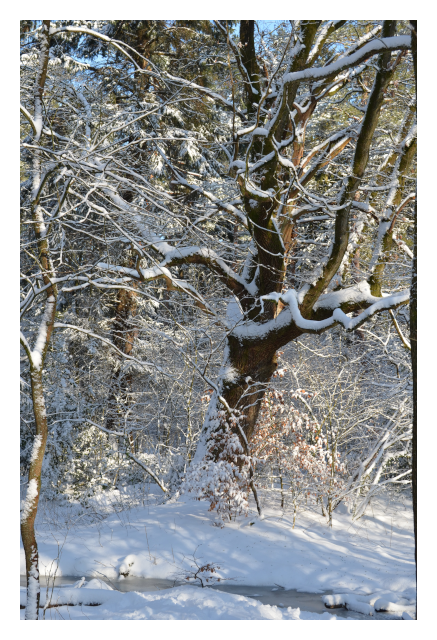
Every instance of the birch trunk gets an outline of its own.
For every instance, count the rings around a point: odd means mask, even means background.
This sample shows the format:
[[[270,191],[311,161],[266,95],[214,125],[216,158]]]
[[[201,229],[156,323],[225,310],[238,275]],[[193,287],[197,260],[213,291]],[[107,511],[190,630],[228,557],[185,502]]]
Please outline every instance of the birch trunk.
[[[21,534],[25,553],[27,580],[27,600],[25,616],[26,620],[38,620],[38,613],[40,597],[39,571],[38,562],[39,558],[34,525],[37,512],[41,486],[41,471],[47,439],[47,422],[43,388],[41,367],[37,368],[31,367],[31,387],[36,428],[36,432],[33,446],[28,478],[28,485],[26,497],[22,506],[21,521]]]
[[[22,505],[21,516],[21,532],[26,562],[27,584],[27,599],[25,620],[37,620],[40,596],[38,550],[35,533],[35,522],[40,494],[42,465],[47,441],[47,422],[43,384],[43,367],[55,320],[57,293],[56,285],[51,283],[54,273],[47,236],[47,229],[39,202],[44,179],[42,175],[40,152],[35,151],[33,166],[32,213],[37,244],[39,261],[42,269],[44,285],[48,286],[44,313],[40,324],[33,351],[23,335],[21,341],[29,360],[33,407],[35,422],[35,434],[29,470],[27,493]],[[49,57],[50,33],[50,21],[42,21],[40,57],[35,81],[34,96],[34,143],[38,145],[43,129],[43,96]]]

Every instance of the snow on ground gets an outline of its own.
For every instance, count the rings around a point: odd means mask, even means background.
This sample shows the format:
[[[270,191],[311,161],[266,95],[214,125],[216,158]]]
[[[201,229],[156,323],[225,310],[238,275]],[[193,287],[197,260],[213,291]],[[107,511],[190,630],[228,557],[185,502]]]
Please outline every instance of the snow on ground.
[[[388,591],[377,590],[373,594],[367,595],[341,594],[325,595],[322,599],[326,607],[330,608],[345,607],[348,611],[353,611],[372,616],[377,612],[392,613],[396,613],[401,616],[405,613],[409,615],[415,615],[416,608],[415,601],[411,602],[406,598],[401,598],[398,594]]]
[[[292,526],[292,514],[276,509],[266,509],[265,518],[261,521],[253,510],[249,516],[227,524],[223,529],[216,525],[215,515],[209,512],[207,503],[181,498],[176,502],[131,509],[110,515],[94,524],[54,529],[40,522],[37,526],[41,575],[53,575],[57,567],[57,575],[106,577],[117,589],[117,580],[123,579],[123,575],[163,579],[183,579],[196,564],[215,563],[219,568],[215,576],[232,581],[224,584],[265,585],[280,585],[284,588],[316,593],[330,590],[338,594],[348,594],[349,602],[358,602],[358,609],[373,609],[378,600],[395,605],[389,610],[397,612],[396,603],[405,611],[413,612],[415,596],[414,559],[411,504],[407,503],[374,502],[369,513],[354,524],[343,506],[334,511],[333,529],[328,527],[324,519],[315,512],[308,511],[299,515],[294,530]],[[184,587],[160,592],[112,595],[117,601],[114,612],[126,606],[141,617],[160,616],[172,602],[172,611],[167,615],[208,619],[215,607],[204,603],[222,598],[217,615],[261,619],[299,619],[291,609],[268,608],[257,601],[227,593]],[[192,609],[182,612],[175,603],[187,598],[188,594],[196,594]],[[91,617],[111,615],[101,606],[93,609]],[[21,573],[25,574],[24,553],[21,547]]]
[[[85,620],[210,620],[337,620],[336,616],[328,613],[320,614],[305,612],[289,607],[285,609],[263,604],[256,600],[239,595],[221,592],[207,588],[200,588],[188,585],[162,591],[143,593],[133,592],[123,593],[113,590],[104,590],[76,588],[63,588],[55,589],[50,600],[52,604],[66,603],[67,606],[56,606],[45,611],[45,619],[54,620]],[[25,601],[25,589],[21,589],[22,601]],[[23,620],[25,612],[22,608],[20,612]],[[43,609],[40,609],[40,619],[44,614]],[[94,606],[97,602],[101,606]],[[41,605],[45,602],[44,596]]]

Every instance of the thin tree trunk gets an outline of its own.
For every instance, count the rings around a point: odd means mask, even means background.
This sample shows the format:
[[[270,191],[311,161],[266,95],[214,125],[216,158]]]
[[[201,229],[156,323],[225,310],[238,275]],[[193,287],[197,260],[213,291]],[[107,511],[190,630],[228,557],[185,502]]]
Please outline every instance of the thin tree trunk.
[[[41,368],[31,370],[31,385],[36,431],[32,452],[28,478],[28,485],[26,497],[22,506],[21,523],[21,534],[25,553],[27,580],[27,600],[25,616],[26,620],[38,620],[38,613],[40,596],[39,569],[38,563],[39,558],[34,526],[40,494],[42,465],[47,439],[47,422],[43,389]]]
[[[117,301],[115,307],[115,316],[113,334],[113,343],[123,354],[130,355],[134,345],[135,340],[138,334],[138,331],[131,319],[136,315],[137,307],[137,294],[131,291],[120,289],[117,295]],[[125,412],[129,404],[129,396],[132,386],[132,376],[130,373],[123,375],[121,371],[122,365],[122,359],[120,355],[113,371],[110,384],[110,392],[108,400],[108,404],[106,426],[109,430],[117,430],[117,427],[123,428],[122,424],[117,424],[122,420],[123,408]],[[129,433],[129,441],[131,446],[132,454],[135,454],[132,435]],[[127,263],[128,268],[134,266],[133,260],[129,259]],[[138,286],[134,282],[133,287]]]
[[[46,236],[47,230],[42,210],[39,205],[40,191],[42,181],[40,152],[36,151],[33,166],[32,210],[40,264],[42,268],[44,285],[48,286],[45,308],[33,352],[23,335],[22,344],[29,359],[33,407],[35,422],[35,434],[29,470],[27,491],[21,512],[21,532],[26,562],[27,584],[27,599],[25,620],[37,620],[40,595],[38,552],[34,526],[40,494],[42,466],[47,439],[47,423],[42,376],[43,367],[55,320],[57,293],[56,285],[50,284],[54,274],[48,240]],[[50,21],[45,19],[42,23],[39,68],[35,79],[34,98],[34,144],[38,145],[43,127],[43,96],[49,57],[50,35]]]
[[[414,226],[414,243],[410,306],[410,336],[412,367],[413,381],[413,423],[412,446],[412,483],[413,511],[415,544],[416,578],[417,576],[417,198],[416,196]],[[416,89],[416,101],[417,99],[417,20],[411,20],[410,23],[412,27],[412,50]]]

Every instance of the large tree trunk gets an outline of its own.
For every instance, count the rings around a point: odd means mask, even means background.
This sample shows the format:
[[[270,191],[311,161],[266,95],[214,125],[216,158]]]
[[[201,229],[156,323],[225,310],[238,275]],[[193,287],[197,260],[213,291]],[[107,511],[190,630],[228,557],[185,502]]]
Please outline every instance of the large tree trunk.
[[[199,464],[206,453],[208,441],[212,432],[221,426],[216,418],[217,412],[224,409],[228,405],[230,409],[238,411],[242,416],[240,427],[237,432],[243,447],[248,454],[247,447],[253,437],[262,400],[277,366],[277,350],[287,342],[301,335],[301,331],[297,330],[292,338],[289,334],[286,339],[282,335],[272,336],[268,339],[250,340],[242,341],[231,334],[227,339],[222,368],[220,372],[217,387],[212,396],[204,422],[200,438],[193,461]]]

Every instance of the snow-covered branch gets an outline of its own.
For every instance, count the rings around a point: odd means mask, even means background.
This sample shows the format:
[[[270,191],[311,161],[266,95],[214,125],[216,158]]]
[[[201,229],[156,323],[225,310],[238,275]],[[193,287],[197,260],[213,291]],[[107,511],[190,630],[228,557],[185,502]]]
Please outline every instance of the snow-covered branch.
[[[411,36],[395,36],[393,37],[381,38],[367,43],[356,51],[330,64],[323,67],[306,69],[302,71],[286,74],[283,79],[285,85],[298,81],[325,78],[331,76],[351,67],[360,64],[372,56],[383,52],[390,51],[407,50],[411,49]]]
[[[331,316],[323,320],[308,320],[303,317],[299,309],[298,296],[295,290],[290,290],[283,294],[274,293],[260,297],[261,301],[270,300],[277,302],[281,301],[286,307],[275,319],[263,324],[244,323],[232,332],[242,338],[252,339],[256,337],[261,338],[280,331],[289,326],[293,325],[304,333],[321,333],[339,324],[347,331],[352,331],[358,328],[365,322],[381,311],[393,309],[408,303],[410,295],[408,291],[377,299],[370,294],[366,295],[365,286],[358,288],[352,288],[326,295],[325,300],[320,302],[318,309],[333,309],[333,304],[338,304]],[[346,315],[339,306],[342,305],[347,306],[351,304],[361,307],[368,305],[365,311],[352,318]]]

